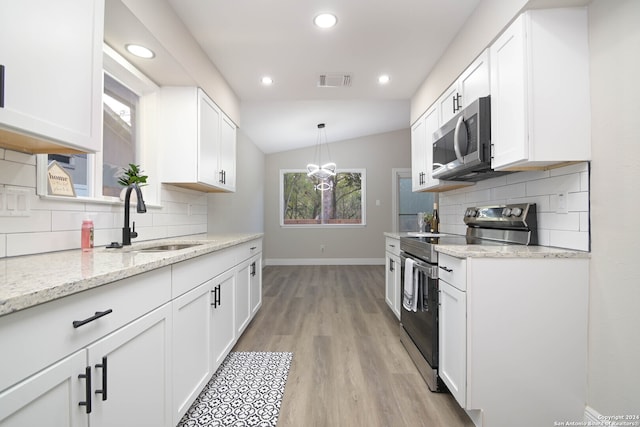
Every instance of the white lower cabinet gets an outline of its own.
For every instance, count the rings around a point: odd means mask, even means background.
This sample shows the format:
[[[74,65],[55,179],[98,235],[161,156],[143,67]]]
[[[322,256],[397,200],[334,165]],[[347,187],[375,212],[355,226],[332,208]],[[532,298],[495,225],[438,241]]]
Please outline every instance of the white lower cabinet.
[[[227,355],[261,304],[261,238],[253,241],[201,256],[0,317],[0,340],[4,349],[14,350],[0,352],[0,427],[46,426],[67,427],[111,427],[116,426],[171,427],[177,424]],[[243,307],[244,326],[238,330],[236,319],[236,306]],[[243,283],[238,291],[237,282]]]
[[[466,410],[477,425],[488,427],[514,425],[514,419],[519,427],[534,427],[552,425],[559,420],[578,420],[583,418],[586,395],[589,258],[458,258],[439,253],[440,290],[439,327],[439,374],[460,406]]]
[[[260,254],[253,257],[250,266],[250,302],[251,316],[253,317],[261,306],[262,304],[262,258]]]
[[[440,279],[439,286],[440,294],[439,323],[441,332],[439,336],[439,375],[463,409],[466,405],[466,339],[467,335],[466,318],[466,293],[445,282]]]
[[[212,374],[211,339],[211,324],[210,320],[213,298],[212,299],[213,286],[210,280],[181,296],[173,301],[173,419],[173,423],[177,424],[208,381]]]
[[[389,237],[387,236],[385,240],[385,301],[396,317],[400,320],[401,291],[401,273],[402,269],[400,255],[400,242],[399,238]]]
[[[8,427],[48,425],[55,426],[103,426],[130,425],[155,427],[172,425],[170,418],[171,385],[170,370],[171,311],[170,305],[166,304],[84,349],[78,351],[0,394],[0,426]]]
[[[82,350],[43,370],[35,375],[0,394],[0,423],[2,427],[51,426],[88,427],[88,418],[83,407],[78,406],[80,402],[85,400],[85,384],[78,378],[78,374],[84,374],[86,365],[86,351]]]
[[[251,312],[250,302],[251,268],[251,260],[246,260],[238,266],[237,270],[236,285],[235,323],[236,333],[238,337],[241,334],[249,323]]]
[[[231,270],[213,279],[214,299],[211,312],[211,335],[212,373],[218,368],[235,343],[236,337],[234,325],[236,272]]]
[[[93,398],[92,412],[89,417],[89,425],[93,427],[131,426],[148,427],[172,426],[171,409],[171,304],[166,305],[139,319],[92,345],[88,349],[89,366],[92,368]]]

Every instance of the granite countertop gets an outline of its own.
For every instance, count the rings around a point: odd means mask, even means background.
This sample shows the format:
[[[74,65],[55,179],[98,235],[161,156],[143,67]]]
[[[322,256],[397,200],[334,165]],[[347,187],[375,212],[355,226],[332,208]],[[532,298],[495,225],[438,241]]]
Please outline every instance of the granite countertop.
[[[565,258],[590,258],[589,252],[561,248],[541,246],[507,245],[488,245],[486,246],[480,245],[437,244],[434,249],[438,252],[460,258]],[[416,232],[384,232],[384,236],[399,239],[407,236],[416,235]],[[449,233],[441,233],[446,236]]]
[[[262,237],[262,233],[248,234],[210,235],[204,234],[141,242],[122,249],[108,249],[104,247],[97,247],[85,253],[79,249],[34,255],[0,259],[0,316],[96,287],[202,255],[220,250]],[[176,244],[197,242],[202,244],[186,249],[162,252],[139,252],[137,249],[168,243]]]
[[[464,245],[454,245],[439,244],[434,248],[438,252],[460,258],[589,258],[591,253],[567,249],[541,246],[510,245],[500,246]]]

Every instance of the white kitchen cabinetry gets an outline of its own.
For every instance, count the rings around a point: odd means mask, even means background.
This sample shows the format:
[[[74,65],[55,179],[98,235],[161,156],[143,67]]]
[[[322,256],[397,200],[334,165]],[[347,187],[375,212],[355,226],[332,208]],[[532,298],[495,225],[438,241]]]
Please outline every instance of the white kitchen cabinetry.
[[[250,266],[250,295],[251,315],[253,318],[262,304],[262,258],[261,254],[253,256]]]
[[[211,332],[211,343],[212,367],[213,373],[219,367],[235,343],[236,339],[234,319],[235,313],[235,295],[236,273],[233,269],[213,279],[213,296],[214,300],[210,314]]]
[[[237,336],[240,336],[248,324],[250,319],[251,311],[250,291],[251,273],[251,260],[246,260],[238,266],[237,270],[236,285],[235,323],[236,332]]]
[[[490,92],[489,65],[489,51],[485,50],[414,124],[411,131],[412,163],[412,191],[445,191],[472,185],[472,183],[440,180],[432,178],[433,164],[433,150],[434,134],[463,108],[468,104],[480,97],[488,96]]]
[[[171,426],[170,414],[171,388],[170,368],[171,354],[171,309],[168,303],[170,296],[170,279],[169,268],[163,268],[41,305],[0,318],[0,338],[6,347],[21,350],[0,353],[0,364],[4,372],[0,381],[0,426],[37,425],[74,426],[109,426],[114,425]]]
[[[93,374],[93,410],[89,417],[89,424],[93,427],[105,427],[130,425],[151,427],[160,426],[170,427],[174,425],[171,415],[172,388],[171,377],[171,304],[166,304],[161,307],[88,347],[88,358]]]
[[[46,0],[26,0],[20,1],[0,0],[0,66],[3,70],[4,77],[0,93],[0,147],[32,153],[54,153],[95,152],[101,150],[102,86],[102,54],[104,0],[61,0],[54,2]]]
[[[236,127],[205,93],[202,89],[194,87],[162,87],[160,97],[160,107],[161,127],[160,136],[161,180],[166,183],[207,192],[230,192],[235,191],[236,135]]]
[[[466,404],[466,338],[467,334],[466,315],[466,293],[440,279],[439,286],[440,290],[439,327],[442,332],[439,335],[439,375],[457,401],[464,408]]]
[[[490,47],[491,65],[492,167],[499,170],[523,170],[535,168],[548,168],[572,162],[590,160],[590,113],[588,37],[586,8],[535,10],[528,11],[519,16]]]
[[[211,282],[208,281],[181,296],[173,301],[173,424],[177,424],[213,374],[212,368],[211,345],[211,324],[210,320],[213,288]]]
[[[471,65],[467,67],[457,80],[441,95],[436,104],[438,110],[439,126],[446,124],[451,119],[462,109],[478,98],[490,95],[490,81],[489,52],[487,48]]]
[[[385,301],[397,318],[400,319],[401,289],[401,277],[400,242],[398,238],[389,237],[387,236],[385,240],[386,245],[385,256],[386,261],[385,264],[386,271],[385,280]]]
[[[49,425],[54,426],[84,427],[88,426],[88,418],[83,407],[79,407],[79,402],[85,401],[85,387],[84,380],[79,380],[78,375],[84,373],[87,366],[86,353],[83,349],[47,368],[8,390],[0,394],[0,426],[5,427],[43,426]]]
[[[440,337],[439,374],[460,405],[485,427],[512,425],[515,419],[519,426],[530,427],[553,425],[554,421],[582,419],[586,395],[588,300],[588,258],[456,258],[439,253],[440,295],[439,331]]]

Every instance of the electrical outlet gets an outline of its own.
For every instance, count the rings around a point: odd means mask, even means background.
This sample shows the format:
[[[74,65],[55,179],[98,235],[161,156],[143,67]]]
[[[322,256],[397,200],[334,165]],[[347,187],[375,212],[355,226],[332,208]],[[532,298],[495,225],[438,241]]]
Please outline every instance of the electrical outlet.
[[[556,213],[561,214],[568,214],[568,195],[566,191],[558,193],[557,194],[556,196],[557,198]]]

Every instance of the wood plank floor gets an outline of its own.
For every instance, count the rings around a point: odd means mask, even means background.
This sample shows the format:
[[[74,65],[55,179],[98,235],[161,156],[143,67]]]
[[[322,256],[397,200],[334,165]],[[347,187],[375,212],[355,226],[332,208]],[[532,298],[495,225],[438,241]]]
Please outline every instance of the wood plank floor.
[[[235,347],[234,351],[290,351],[294,353],[278,423],[279,427],[297,427],[306,426],[330,427],[347,426],[388,427],[417,426],[441,427],[473,426],[471,422],[450,395],[430,392],[399,340],[399,322],[384,301],[384,266],[270,266],[263,269],[263,305]]]

